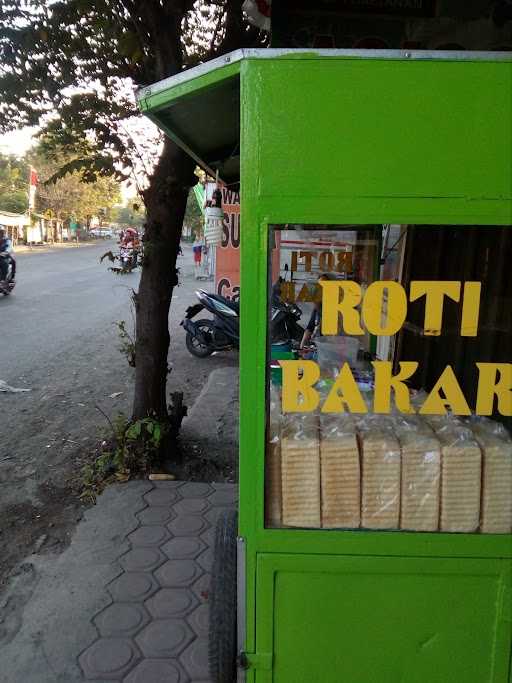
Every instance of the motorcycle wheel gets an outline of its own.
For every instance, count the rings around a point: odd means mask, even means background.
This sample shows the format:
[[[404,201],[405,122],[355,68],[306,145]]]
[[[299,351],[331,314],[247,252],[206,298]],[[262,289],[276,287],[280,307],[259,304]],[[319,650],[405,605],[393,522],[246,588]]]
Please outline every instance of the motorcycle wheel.
[[[205,358],[211,355],[215,349],[212,344],[203,344],[197,336],[187,332],[186,337],[186,346],[189,352],[196,357],[201,358]],[[194,324],[196,326],[207,340],[212,339],[213,331],[212,321],[207,319],[201,319]]]

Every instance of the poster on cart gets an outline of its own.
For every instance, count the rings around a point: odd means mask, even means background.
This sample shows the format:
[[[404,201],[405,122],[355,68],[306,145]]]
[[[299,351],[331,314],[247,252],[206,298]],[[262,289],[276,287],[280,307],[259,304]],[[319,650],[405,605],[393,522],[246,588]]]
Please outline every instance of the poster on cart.
[[[215,269],[214,280],[216,293],[234,301],[238,301],[240,289],[240,202],[239,193],[225,186],[221,186],[222,196],[222,206],[224,213],[221,244],[215,248]],[[211,199],[216,186],[214,182],[205,184],[205,202]]]

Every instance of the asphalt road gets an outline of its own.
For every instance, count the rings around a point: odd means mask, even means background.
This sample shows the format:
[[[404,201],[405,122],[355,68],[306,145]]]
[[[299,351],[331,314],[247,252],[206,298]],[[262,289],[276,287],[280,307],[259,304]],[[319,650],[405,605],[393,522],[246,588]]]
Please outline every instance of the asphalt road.
[[[121,276],[109,272],[107,262],[100,264],[100,255],[115,247],[115,242],[104,242],[91,246],[70,246],[17,254],[17,285],[10,297],[0,297],[0,379],[15,388],[30,390],[22,393],[0,393],[1,428],[0,445],[0,581],[24,555],[36,548],[63,545],[82,513],[77,495],[84,463],[89,461],[103,435],[108,435],[109,425],[100,410],[113,419],[119,411],[129,416],[133,389],[133,372],[120,352],[116,321],[125,320],[129,330],[134,330],[130,292],[138,286],[139,272]],[[185,350],[183,329],[178,324],[187,306],[195,300],[196,283],[193,277],[191,249],[186,247],[184,256],[179,259],[182,285],[174,291],[170,317],[171,345],[169,362],[173,369],[169,382],[170,390],[183,390],[187,404],[192,405],[212,369],[224,365],[237,365],[237,354],[223,354],[199,362]]]
[[[41,253],[25,252],[17,255],[17,284],[11,296],[0,298],[1,333],[0,364],[0,378],[17,385],[26,383],[30,386],[33,378],[56,357],[72,348],[90,360],[105,348],[97,343],[98,332],[105,331],[112,322],[126,317],[126,311],[129,307],[130,288],[138,286],[138,270],[128,276],[114,276],[108,269],[108,262],[99,265],[101,255],[116,245],[110,241],[98,245],[78,247],[71,246]]]

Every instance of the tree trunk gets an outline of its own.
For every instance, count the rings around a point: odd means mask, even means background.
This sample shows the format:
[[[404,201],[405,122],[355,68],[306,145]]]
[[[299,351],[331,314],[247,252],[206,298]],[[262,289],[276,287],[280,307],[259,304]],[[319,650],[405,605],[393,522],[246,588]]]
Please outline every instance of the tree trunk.
[[[144,254],[142,273],[138,293],[134,295],[136,314],[136,347],[135,351],[136,367],[133,420],[151,416],[164,420],[168,417],[166,389],[168,370],[167,360],[170,339],[168,325],[168,317],[173,289],[177,284],[176,261],[189,189],[194,183],[194,162],[167,137],[162,154],[151,178],[149,187],[144,193],[147,217],[143,240]]]

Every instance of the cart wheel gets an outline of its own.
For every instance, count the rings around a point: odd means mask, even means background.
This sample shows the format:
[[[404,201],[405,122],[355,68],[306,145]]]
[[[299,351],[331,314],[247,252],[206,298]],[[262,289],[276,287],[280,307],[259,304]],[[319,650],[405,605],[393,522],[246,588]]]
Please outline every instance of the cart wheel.
[[[237,537],[238,515],[236,510],[226,510],[219,517],[216,525],[213,563],[210,590],[209,662],[211,676],[214,683],[233,683],[236,679],[237,633],[237,601],[236,597],[237,577]]]

